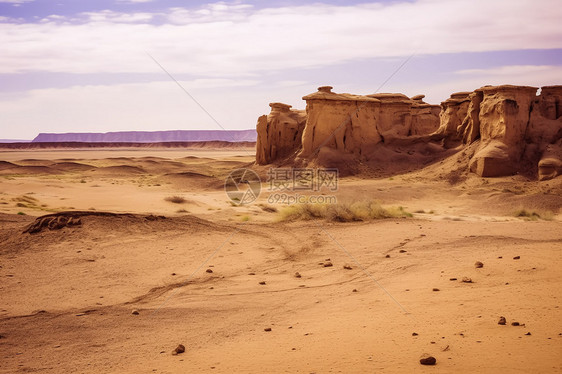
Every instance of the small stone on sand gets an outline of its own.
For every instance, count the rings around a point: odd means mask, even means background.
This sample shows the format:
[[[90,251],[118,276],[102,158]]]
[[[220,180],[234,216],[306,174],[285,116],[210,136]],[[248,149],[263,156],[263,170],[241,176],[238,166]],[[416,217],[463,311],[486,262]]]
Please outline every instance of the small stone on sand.
[[[135,315],[139,315],[139,311],[135,309],[133,309],[131,314]]]
[[[206,272],[209,273],[213,273],[213,270],[211,269],[207,269]]]
[[[294,276],[297,278],[301,278],[302,277],[300,273],[298,272],[296,272]]]
[[[468,277],[463,277],[462,280],[463,283],[473,283],[472,279]]]
[[[436,358],[435,358],[432,356],[425,354],[420,358],[420,364],[425,365],[435,365],[436,363]]]
[[[499,325],[506,325],[506,318],[502,316],[501,316],[498,322]]]
[[[457,279],[458,278],[453,278],[455,277],[448,279],[451,281],[456,281]]]
[[[516,260],[520,259],[520,256],[517,256],[513,257],[514,260]]]
[[[265,328],[264,329],[265,332],[269,332],[273,330],[269,327]]]
[[[266,285],[266,282],[264,281],[260,281],[259,284],[262,285]]]
[[[398,253],[403,253],[408,252],[406,250],[402,249],[398,251],[400,252]]]
[[[391,257],[388,253],[385,257],[386,258],[390,258]]]
[[[172,351],[172,355],[177,355],[185,352],[185,346],[181,344],[180,344]]]
[[[418,336],[418,333],[414,332],[413,331],[412,336]]]
[[[520,326],[520,323],[515,321],[516,322],[512,322],[511,325],[514,326]]]
[[[482,268],[484,265],[482,262],[478,261],[476,262],[475,263],[475,267],[478,268]]]
[[[435,292],[440,291],[440,289],[438,288],[433,288],[434,293]]]
[[[352,266],[347,264],[342,267],[347,270],[352,270]]]
[[[327,262],[322,265],[325,267],[331,267],[334,265],[330,262]]]

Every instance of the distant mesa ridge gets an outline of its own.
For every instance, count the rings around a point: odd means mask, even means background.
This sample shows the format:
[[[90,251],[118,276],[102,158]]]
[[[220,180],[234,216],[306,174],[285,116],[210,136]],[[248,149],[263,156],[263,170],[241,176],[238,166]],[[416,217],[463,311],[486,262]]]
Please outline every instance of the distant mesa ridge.
[[[31,142],[35,143],[50,142],[73,142],[96,143],[151,143],[174,142],[190,142],[213,141],[242,142],[256,142],[257,134],[255,129],[249,130],[183,130],[161,131],[129,131],[98,133],[41,133]]]

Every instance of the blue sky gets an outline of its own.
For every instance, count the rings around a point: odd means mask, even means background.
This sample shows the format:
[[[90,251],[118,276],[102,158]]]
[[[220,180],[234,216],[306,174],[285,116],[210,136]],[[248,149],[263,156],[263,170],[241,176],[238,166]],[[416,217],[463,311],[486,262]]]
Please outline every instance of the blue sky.
[[[454,92],[472,90],[486,84],[519,84],[536,86],[562,84],[562,8],[557,0],[524,1],[520,0],[310,1],[230,1],[216,2],[161,0],[0,0],[0,139],[31,139],[41,132],[195,129],[217,129],[217,125],[153,62],[148,53],[162,65],[227,129],[253,129],[258,116],[269,111],[268,102],[281,101],[304,109],[301,97],[314,91],[318,85],[333,85],[336,92],[373,93],[405,60],[410,59],[379,91],[402,92],[408,95],[426,94],[426,101],[438,104]]]

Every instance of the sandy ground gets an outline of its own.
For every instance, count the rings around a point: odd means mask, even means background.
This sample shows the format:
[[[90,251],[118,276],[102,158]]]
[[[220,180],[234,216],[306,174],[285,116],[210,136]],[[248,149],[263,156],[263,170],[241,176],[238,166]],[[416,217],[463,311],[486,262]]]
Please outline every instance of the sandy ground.
[[[413,217],[349,223],[317,221],[279,222],[279,213],[266,211],[263,207],[283,208],[268,203],[265,189],[256,203],[240,207],[231,205],[223,189],[224,177],[233,169],[247,166],[252,162],[251,151],[148,150],[1,152],[0,161],[0,373],[30,372],[107,373],[409,373],[413,372],[522,373],[562,373],[562,314],[561,307],[562,263],[562,178],[539,183],[519,176],[491,179],[470,177],[457,181],[438,177],[446,164],[432,166],[419,172],[378,179],[345,178],[339,181],[338,200],[376,199],[386,206],[403,206]],[[37,217],[61,211],[80,212],[81,224],[32,234],[23,232]],[[421,366],[418,359],[425,352],[437,358],[437,366]],[[516,210],[538,213],[541,218],[515,217]],[[180,343],[186,347],[185,354],[170,354]],[[185,199],[181,204],[165,200],[174,195]],[[508,320],[505,326],[497,324],[501,315]],[[485,265],[476,269],[476,260]]]

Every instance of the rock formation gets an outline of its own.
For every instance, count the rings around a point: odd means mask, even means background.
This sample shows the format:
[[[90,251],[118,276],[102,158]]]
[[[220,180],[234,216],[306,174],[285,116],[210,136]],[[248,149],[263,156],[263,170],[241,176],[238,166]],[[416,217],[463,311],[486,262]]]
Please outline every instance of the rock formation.
[[[270,103],[271,110],[270,114],[259,117],[257,125],[257,131],[258,135],[256,147],[256,162],[259,164],[268,164],[274,161],[288,156],[297,151],[301,148],[301,140],[306,120],[306,113],[301,110],[292,110],[290,105],[279,103]]]
[[[340,94],[332,92],[332,87],[327,86],[319,87],[318,92],[302,97],[306,102],[306,112],[291,110],[287,104],[273,103],[271,114],[259,118],[257,127],[258,135],[257,164],[263,165],[291,156],[294,161],[337,167],[343,161],[371,166],[398,159],[408,163],[407,156],[416,153],[429,157],[431,152],[436,153],[474,143],[475,151],[466,167],[471,171],[483,177],[505,176],[521,171],[522,165],[533,164],[540,180],[553,178],[562,173],[562,86],[544,86],[537,97],[536,87],[504,85],[483,87],[471,92],[456,92],[439,106],[425,103],[421,94],[411,98],[397,93],[380,93],[367,95]],[[426,158],[423,164],[430,162],[430,158]],[[384,155],[392,154],[390,159]]]

